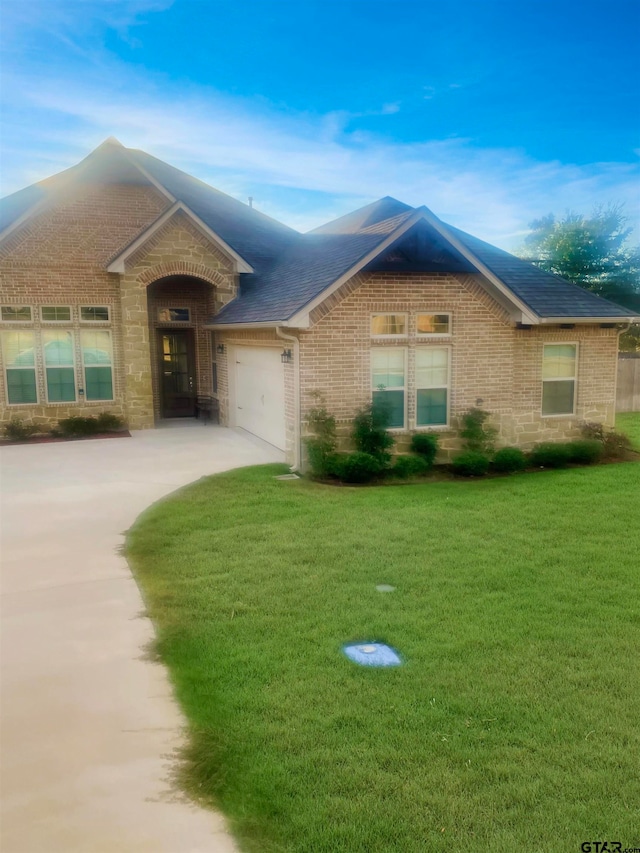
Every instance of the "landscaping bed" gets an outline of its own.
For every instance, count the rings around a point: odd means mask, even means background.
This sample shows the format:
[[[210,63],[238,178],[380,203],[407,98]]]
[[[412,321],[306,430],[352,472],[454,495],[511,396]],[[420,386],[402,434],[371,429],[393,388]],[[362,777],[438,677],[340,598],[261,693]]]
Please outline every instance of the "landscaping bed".
[[[48,431],[43,431],[36,425],[25,423],[19,418],[14,418],[3,428],[3,436],[0,440],[0,446],[8,446],[22,444],[33,444],[77,440],[112,438],[130,437],[130,433],[126,428],[123,419],[108,412],[104,412],[98,415],[85,417],[75,416],[60,420],[56,426]]]
[[[640,672],[636,662],[640,642],[638,554],[640,550],[640,466],[612,464],[547,472],[545,476],[423,482],[401,488],[328,488],[305,479],[278,481],[282,465],[245,469],[201,480],[145,512],[128,535],[126,551],[158,633],[157,652],[168,668],[189,724],[189,745],[180,780],[190,793],[224,809],[245,850],[263,853],[421,853],[426,850],[458,851],[579,850],[584,840],[616,838],[626,846],[640,846],[640,784],[636,766],[640,745],[637,721]],[[342,654],[343,643],[386,642],[400,653],[404,665],[387,669],[360,668]],[[381,583],[396,590],[379,593]]]

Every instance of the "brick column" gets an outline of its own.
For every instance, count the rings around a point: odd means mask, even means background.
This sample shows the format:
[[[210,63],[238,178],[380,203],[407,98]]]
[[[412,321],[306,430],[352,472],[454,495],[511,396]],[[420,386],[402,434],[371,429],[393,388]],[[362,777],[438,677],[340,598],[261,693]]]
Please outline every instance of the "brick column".
[[[127,421],[130,429],[154,428],[152,376],[151,369],[151,352],[147,303],[147,288],[131,274],[126,274],[122,277],[120,287],[122,316],[125,384],[125,404]]]

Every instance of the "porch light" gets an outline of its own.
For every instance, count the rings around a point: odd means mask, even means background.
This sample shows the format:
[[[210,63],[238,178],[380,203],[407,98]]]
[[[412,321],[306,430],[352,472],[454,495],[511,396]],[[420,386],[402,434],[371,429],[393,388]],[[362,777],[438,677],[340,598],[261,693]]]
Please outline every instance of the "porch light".
[[[222,343],[218,343],[216,347],[216,352],[219,354],[223,354],[225,351],[225,345]]]
[[[283,364],[292,363],[293,361],[293,357],[291,349],[284,349],[281,355],[281,360]]]

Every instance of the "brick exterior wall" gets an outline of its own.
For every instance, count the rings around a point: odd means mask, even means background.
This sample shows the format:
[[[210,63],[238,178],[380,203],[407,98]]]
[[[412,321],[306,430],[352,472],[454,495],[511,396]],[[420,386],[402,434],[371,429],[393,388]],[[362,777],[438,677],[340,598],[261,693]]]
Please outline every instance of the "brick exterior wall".
[[[302,418],[315,403],[310,393],[318,391],[324,396],[328,410],[336,417],[344,448],[347,444],[353,412],[371,399],[370,351],[372,347],[405,347],[408,353],[407,386],[407,429],[396,432],[397,450],[406,450],[415,427],[415,350],[417,346],[451,347],[450,427],[434,429],[440,434],[444,459],[461,446],[456,434],[461,415],[476,404],[491,412],[499,433],[499,443],[529,448],[538,441],[567,439],[578,436],[582,420],[599,421],[613,427],[615,414],[615,378],[617,363],[617,330],[590,326],[577,326],[573,329],[539,327],[518,331],[500,306],[482,289],[480,275],[409,274],[399,275],[379,273],[356,276],[311,315],[318,322],[309,330],[300,332]],[[576,416],[542,417],[542,344],[555,342],[579,343]],[[375,313],[399,313],[408,314],[408,333],[405,338],[390,340],[372,338],[370,332],[371,315]],[[417,313],[451,313],[451,336],[447,338],[417,339],[415,328]]]

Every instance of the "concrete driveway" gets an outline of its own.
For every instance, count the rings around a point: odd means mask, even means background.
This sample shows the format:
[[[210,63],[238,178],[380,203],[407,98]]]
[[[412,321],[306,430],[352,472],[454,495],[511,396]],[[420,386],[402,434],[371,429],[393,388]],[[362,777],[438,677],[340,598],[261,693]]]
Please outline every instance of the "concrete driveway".
[[[185,724],[172,696],[165,668],[145,659],[144,648],[154,636],[137,587],[120,552],[124,532],[147,506],[175,489],[202,476],[236,467],[283,460],[281,452],[239,431],[191,422],[188,426],[135,433],[132,438],[6,447],[0,450],[2,501],[2,645],[1,650],[2,774],[2,853],[225,853],[236,850],[220,816],[194,806],[172,788],[171,777]]]

